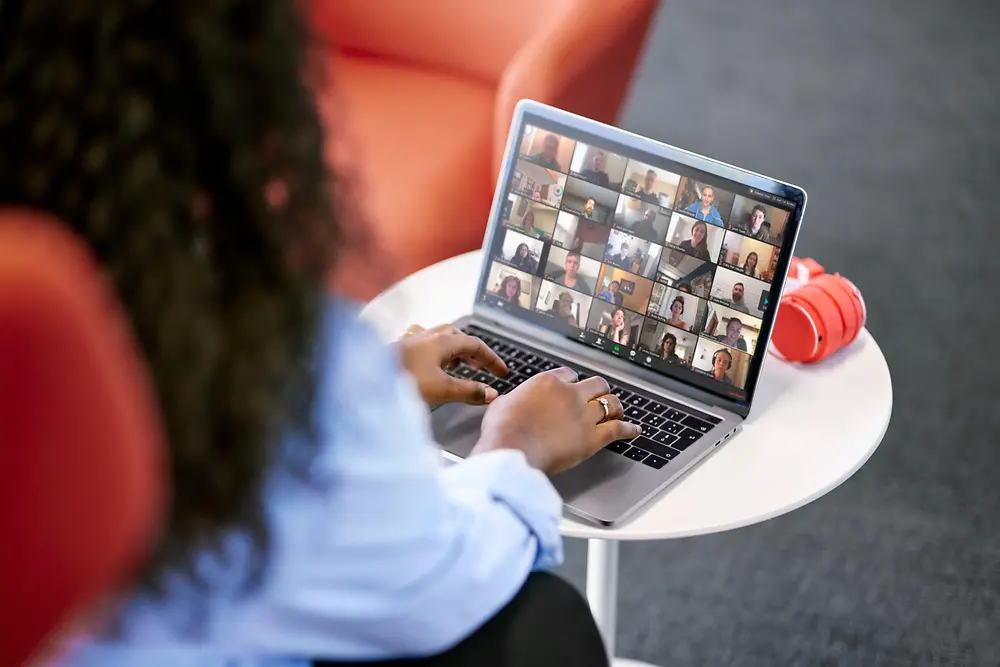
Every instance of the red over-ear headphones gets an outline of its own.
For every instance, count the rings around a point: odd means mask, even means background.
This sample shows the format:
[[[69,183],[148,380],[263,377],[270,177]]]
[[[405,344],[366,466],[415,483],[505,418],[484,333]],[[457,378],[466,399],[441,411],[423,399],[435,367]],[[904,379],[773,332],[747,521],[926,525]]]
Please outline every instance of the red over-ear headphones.
[[[716,350],[713,354],[712,359],[712,364],[713,369],[716,361],[716,357],[721,353],[725,353],[728,357],[726,371],[730,370],[733,360],[732,354],[728,350],[721,348]]]
[[[781,300],[771,339],[771,351],[785,360],[807,363],[813,363],[825,358],[854,341],[866,321],[867,312],[863,297],[855,285],[839,274],[826,274],[822,266],[811,259],[793,258],[788,273],[788,288]]]

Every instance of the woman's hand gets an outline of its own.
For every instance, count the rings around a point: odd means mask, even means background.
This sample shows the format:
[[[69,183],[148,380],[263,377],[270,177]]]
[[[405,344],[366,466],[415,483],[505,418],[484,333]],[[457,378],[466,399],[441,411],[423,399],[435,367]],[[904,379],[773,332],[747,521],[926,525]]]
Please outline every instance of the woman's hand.
[[[495,400],[486,412],[482,424],[482,435],[472,454],[501,449],[520,449],[530,464],[551,475],[575,466],[615,440],[628,440],[642,433],[640,427],[620,420],[623,415],[622,403],[610,391],[607,381],[599,376],[577,382],[577,373],[569,368],[558,368],[537,375],[510,392]],[[608,406],[607,419],[599,399],[606,399]]]
[[[497,390],[482,383],[450,376],[444,371],[459,362],[463,362],[475,368],[489,372],[498,377],[505,377],[508,372],[506,365],[482,340],[462,332],[452,325],[443,325],[427,330],[413,324],[397,343],[403,365],[416,381],[421,395],[430,408],[434,408],[442,404],[459,402],[477,405],[489,404],[498,397]]]

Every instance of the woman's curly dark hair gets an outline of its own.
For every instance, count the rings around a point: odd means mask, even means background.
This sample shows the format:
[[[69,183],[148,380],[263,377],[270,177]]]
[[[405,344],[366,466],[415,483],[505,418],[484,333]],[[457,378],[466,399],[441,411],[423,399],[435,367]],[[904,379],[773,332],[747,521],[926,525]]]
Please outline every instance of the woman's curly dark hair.
[[[313,348],[320,321],[324,279],[344,245],[363,242],[336,214],[341,191],[323,158],[324,139],[314,95],[324,76],[299,6],[286,0],[202,0],[190,3],[173,0],[0,0],[0,204],[28,206],[55,214],[85,240],[113,280],[149,364],[169,437],[174,496],[167,526],[141,581],[155,592],[164,572],[175,571],[202,585],[192,563],[197,552],[220,550],[220,538],[228,531],[246,531],[257,547],[257,576],[266,557],[268,533],[260,497],[267,472],[284,460],[295,465],[309,462],[313,439],[283,435],[309,435],[314,385]],[[302,451],[279,450],[277,443],[295,441]]]

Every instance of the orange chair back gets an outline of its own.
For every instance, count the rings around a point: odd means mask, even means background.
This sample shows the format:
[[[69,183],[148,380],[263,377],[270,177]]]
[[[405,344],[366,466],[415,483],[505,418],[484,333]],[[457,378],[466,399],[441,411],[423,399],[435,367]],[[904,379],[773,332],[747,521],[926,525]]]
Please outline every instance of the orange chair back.
[[[165,446],[154,395],[143,361],[111,288],[85,248],[60,222],[34,212],[0,208],[0,667],[26,664],[50,651],[56,637],[92,610],[109,592],[126,583],[153,542],[166,502]]]

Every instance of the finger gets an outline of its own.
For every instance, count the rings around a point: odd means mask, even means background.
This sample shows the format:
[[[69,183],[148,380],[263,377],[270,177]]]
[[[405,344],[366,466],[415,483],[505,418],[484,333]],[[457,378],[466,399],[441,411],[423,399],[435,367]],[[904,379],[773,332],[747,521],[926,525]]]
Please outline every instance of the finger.
[[[421,325],[413,324],[408,327],[403,333],[400,337],[401,338],[409,337],[422,332],[425,330]]]
[[[611,394],[606,394],[588,402],[587,409],[588,419],[592,418],[592,423],[597,424],[603,421],[615,420],[623,418],[623,407],[618,397]],[[604,410],[600,402],[602,398],[607,400],[608,406],[608,414],[606,418]]]
[[[610,387],[606,379],[598,376],[593,376],[577,383],[575,387],[588,401],[604,395],[610,393]]]
[[[599,446],[602,447],[618,440],[630,440],[641,434],[641,428],[639,425],[615,419],[596,425],[596,432]]]
[[[479,369],[487,371],[498,377],[502,377],[508,374],[507,366],[500,357],[481,340],[475,337],[459,332],[442,336],[443,345],[442,354],[445,362],[455,359],[460,359]]]
[[[578,377],[578,373],[572,369],[567,367],[561,367],[540,373],[537,375],[551,375],[565,382],[572,383],[577,381]]]
[[[446,403],[464,403],[472,405],[485,405],[490,403],[498,397],[497,390],[483,383],[450,377],[442,401]]]

